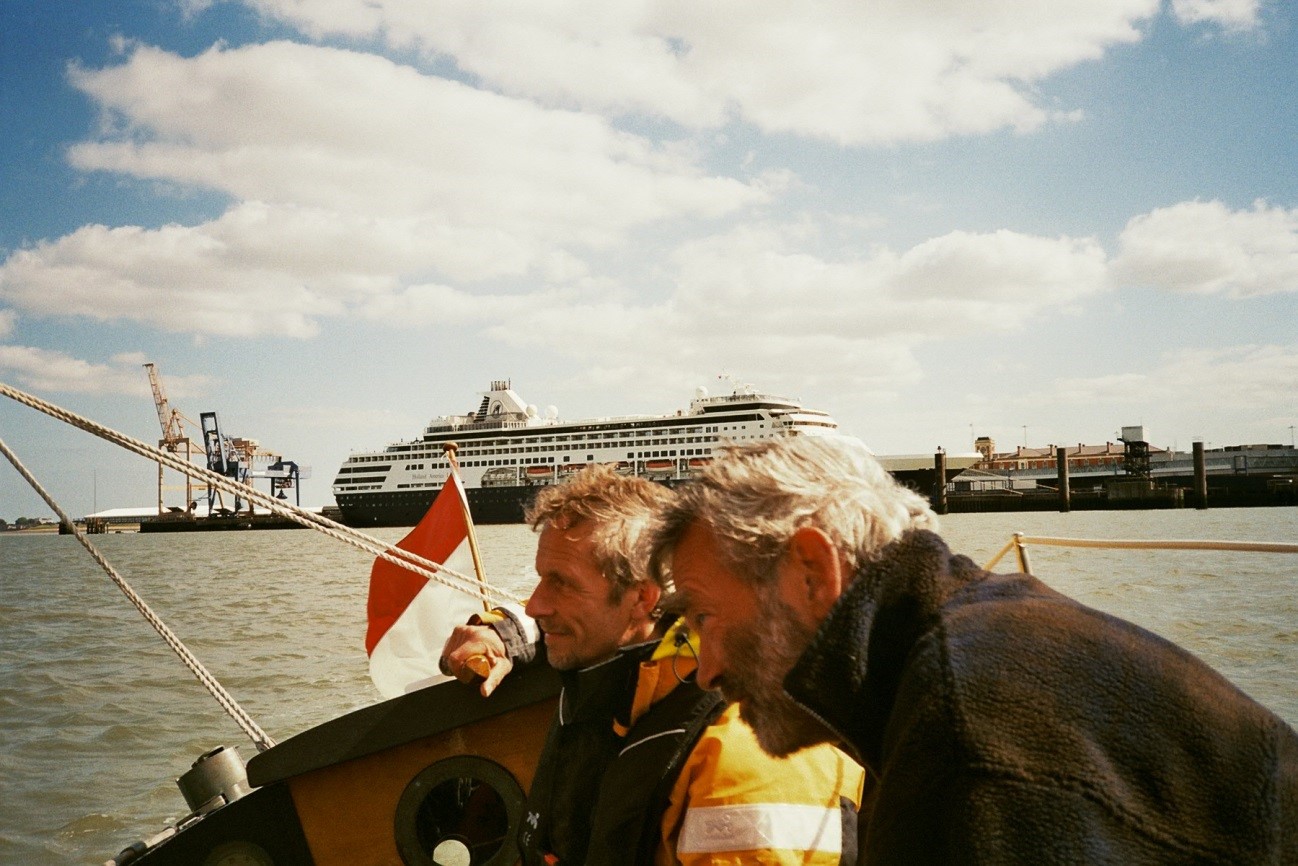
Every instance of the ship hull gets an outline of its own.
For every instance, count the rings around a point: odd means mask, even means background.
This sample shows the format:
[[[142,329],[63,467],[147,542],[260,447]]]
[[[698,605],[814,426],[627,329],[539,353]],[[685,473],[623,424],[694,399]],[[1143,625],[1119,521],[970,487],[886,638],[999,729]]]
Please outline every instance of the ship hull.
[[[335,496],[343,523],[354,528],[415,526],[431,506],[438,490],[383,492]],[[476,525],[523,524],[526,509],[544,485],[523,485],[517,486],[466,488],[472,519]],[[924,470],[894,471],[890,473],[901,483],[927,496],[931,495],[936,476],[932,468]],[[684,483],[686,479],[650,479],[670,487]]]
[[[422,490],[348,496],[344,495],[335,497],[344,524],[358,528],[369,527],[414,526],[426,514],[438,490]],[[524,523],[524,511],[541,486],[514,486],[490,488],[469,488],[466,492],[473,521],[476,525]]]

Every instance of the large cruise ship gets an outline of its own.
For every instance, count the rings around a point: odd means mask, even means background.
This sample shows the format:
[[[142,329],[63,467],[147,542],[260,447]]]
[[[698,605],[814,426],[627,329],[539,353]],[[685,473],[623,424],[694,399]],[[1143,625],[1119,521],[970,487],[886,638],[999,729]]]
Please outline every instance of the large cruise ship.
[[[750,385],[738,385],[730,394],[711,396],[701,387],[687,409],[665,416],[626,416],[562,422],[553,407],[542,413],[522,400],[508,381],[494,381],[474,413],[434,418],[416,440],[391,443],[380,451],[353,453],[340,468],[331,488],[345,523],[355,526],[408,526],[418,523],[451,471],[443,446],[450,441],[458,446],[457,459],[475,523],[521,523],[524,509],[540,486],[559,483],[589,464],[612,464],[621,472],[671,484],[686,480],[721,446],[777,437],[833,434],[839,425],[825,412],[804,408],[798,401],[759,392]]]

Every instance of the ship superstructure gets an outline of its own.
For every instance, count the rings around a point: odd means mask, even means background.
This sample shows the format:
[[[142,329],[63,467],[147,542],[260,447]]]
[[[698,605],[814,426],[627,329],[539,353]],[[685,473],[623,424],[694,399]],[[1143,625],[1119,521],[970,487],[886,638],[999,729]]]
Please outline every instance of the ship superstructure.
[[[451,471],[443,447],[448,441],[458,445],[458,462],[475,522],[509,523],[522,521],[523,509],[540,486],[558,483],[589,464],[611,464],[620,472],[667,483],[681,482],[708,462],[717,447],[765,439],[836,432],[838,425],[826,412],[804,408],[798,401],[760,392],[749,385],[737,385],[731,394],[711,396],[700,387],[688,408],[667,416],[644,415],[561,421],[553,407],[542,413],[522,400],[508,380],[493,381],[474,413],[433,418],[417,440],[392,443],[379,451],[352,453],[340,468],[332,489],[345,523],[352,525],[413,525],[422,517]]]

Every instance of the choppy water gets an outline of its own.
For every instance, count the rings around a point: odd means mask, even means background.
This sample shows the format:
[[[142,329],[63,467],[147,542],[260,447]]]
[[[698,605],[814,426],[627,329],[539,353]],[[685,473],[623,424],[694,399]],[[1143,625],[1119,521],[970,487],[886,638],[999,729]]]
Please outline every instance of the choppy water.
[[[0,533],[0,864],[99,864],[133,840],[155,833],[187,811],[174,781],[198,755],[218,744],[238,745],[247,758],[253,748],[76,542],[67,536]],[[379,698],[369,680],[362,643],[369,557],[309,530],[240,533],[162,535],[112,534],[93,539],[114,565],[272,737],[282,739]],[[1144,625],[1192,650],[1291,723],[1298,724],[1298,555],[1079,550],[1034,548],[1033,571],[1061,591]],[[953,548],[985,563],[1017,530],[1032,535],[1123,538],[1211,538],[1298,542],[1298,508],[1205,511],[1038,513],[948,516],[942,529]],[[479,528],[486,568],[499,585],[523,591],[536,538],[523,526]],[[405,530],[379,530],[378,536],[394,542]]]

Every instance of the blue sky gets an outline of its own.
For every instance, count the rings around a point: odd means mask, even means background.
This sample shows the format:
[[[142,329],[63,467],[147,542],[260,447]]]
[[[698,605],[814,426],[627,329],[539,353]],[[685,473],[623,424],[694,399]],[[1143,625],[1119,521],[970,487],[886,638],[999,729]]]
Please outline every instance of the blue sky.
[[[1000,447],[1114,441],[1121,425],[1144,424],[1156,445],[1290,443],[1298,415],[1298,21],[1293,4],[1255,0],[1006,0],[997,4],[831,0],[797,8],[771,2],[577,4],[563,0],[463,4],[428,0],[146,0],[83,4],[6,0],[0,17],[0,380],[147,441],[160,433],[143,363],[156,362],[171,403],[190,419],[217,410],[224,428],[311,468],[303,504],[330,503],[329,481],[348,452],[414,436],[432,415],[470,410],[491,379],[510,378],[523,398],[572,418],[683,409],[696,386],[725,389],[721,373],[827,410],[881,454],[971,450],[973,435],[991,435]],[[99,508],[153,503],[157,476],[144,462],[5,400],[0,434],[75,516]],[[0,470],[0,517],[46,513],[8,468]]]

